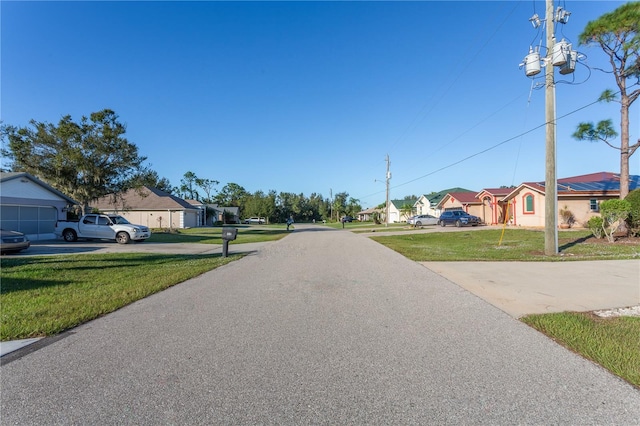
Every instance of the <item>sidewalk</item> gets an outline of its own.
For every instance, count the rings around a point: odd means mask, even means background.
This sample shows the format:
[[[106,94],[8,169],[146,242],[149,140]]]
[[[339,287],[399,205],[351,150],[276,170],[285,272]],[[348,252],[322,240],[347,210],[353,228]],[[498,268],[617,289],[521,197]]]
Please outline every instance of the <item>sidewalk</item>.
[[[525,262],[420,262],[426,267],[460,286],[516,318],[529,314],[538,314],[567,311],[589,311],[636,306],[640,305],[640,260],[614,260],[610,261]]]

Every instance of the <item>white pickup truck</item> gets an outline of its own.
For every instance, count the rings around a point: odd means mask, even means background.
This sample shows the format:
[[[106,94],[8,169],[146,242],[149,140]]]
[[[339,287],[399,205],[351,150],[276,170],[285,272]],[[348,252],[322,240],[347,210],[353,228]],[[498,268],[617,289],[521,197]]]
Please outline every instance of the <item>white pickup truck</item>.
[[[103,239],[114,240],[121,244],[126,244],[132,241],[143,241],[150,237],[151,233],[148,227],[129,223],[124,217],[118,215],[106,214],[87,214],[80,218],[79,221],[57,221],[55,228],[55,234],[68,242],[75,242],[78,238],[95,239]]]

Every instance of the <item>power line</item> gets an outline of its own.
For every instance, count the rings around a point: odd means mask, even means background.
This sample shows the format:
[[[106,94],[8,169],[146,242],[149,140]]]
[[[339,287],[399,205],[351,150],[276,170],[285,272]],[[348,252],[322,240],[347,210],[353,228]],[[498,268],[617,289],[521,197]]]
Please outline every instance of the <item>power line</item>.
[[[546,122],[517,135],[504,140],[481,151],[477,152],[459,160],[432,171],[424,175],[414,178],[410,180],[391,187],[390,189],[395,189],[433,175],[447,169],[490,151],[496,148],[526,135],[546,126]],[[565,118],[576,113],[601,102],[599,99],[597,100],[585,105],[556,118],[555,122]],[[364,199],[385,192],[383,191],[378,191],[359,198]]]

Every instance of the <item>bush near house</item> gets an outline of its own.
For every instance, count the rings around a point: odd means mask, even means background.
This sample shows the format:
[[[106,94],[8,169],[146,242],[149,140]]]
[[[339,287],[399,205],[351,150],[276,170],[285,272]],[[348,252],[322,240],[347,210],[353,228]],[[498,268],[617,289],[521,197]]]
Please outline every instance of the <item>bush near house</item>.
[[[624,199],[629,202],[630,206],[629,216],[627,218],[627,224],[631,235],[636,236],[640,236],[640,189],[635,189],[628,194]]]
[[[628,217],[631,210],[631,204],[626,200],[612,199],[604,201],[600,204],[600,209],[603,220],[603,229],[605,234],[610,242],[615,242],[615,234],[619,227],[625,224],[625,222]]]

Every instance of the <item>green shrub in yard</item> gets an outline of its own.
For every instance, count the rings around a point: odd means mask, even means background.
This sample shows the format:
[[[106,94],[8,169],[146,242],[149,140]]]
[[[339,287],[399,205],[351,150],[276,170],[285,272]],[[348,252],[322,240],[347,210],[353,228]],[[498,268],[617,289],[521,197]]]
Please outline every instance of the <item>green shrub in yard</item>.
[[[632,235],[636,236],[640,236],[640,188],[632,191],[625,197],[625,200],[629,202],[631,207],[627,220],[627,224]]]
[[[627,200],[613,199],[600,202],[600,209],[604,224],[603,229],[609,241],[614,243],[615,239],[614,235],[620,226],[625,224],[631,210],[631,205]]]
[[[587,227],[590,229],[594,236],[595,237],[599,239],[603,237],[604,231],[604,230],[603,226],[604,222],[601,216],[594,216],[589,219],[587,223]]]

